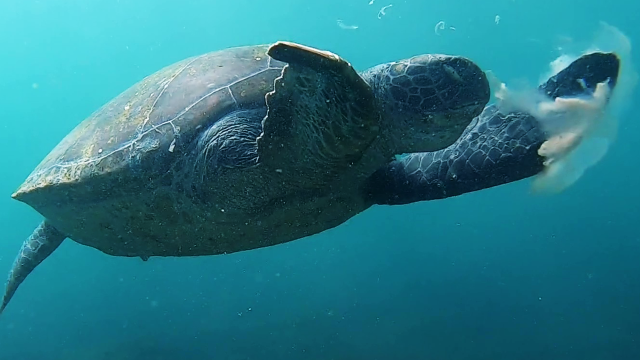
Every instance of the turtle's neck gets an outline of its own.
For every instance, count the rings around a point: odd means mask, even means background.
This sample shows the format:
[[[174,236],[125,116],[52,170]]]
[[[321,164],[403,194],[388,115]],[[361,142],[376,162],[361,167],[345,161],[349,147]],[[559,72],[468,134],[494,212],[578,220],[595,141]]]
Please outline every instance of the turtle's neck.
[[[380,122],[380,133],[378,137],[371,146],[373,151],[388,159],[401,153],[397,146],[402,140],[399,132],[393,130],[398,127],[385,112],[385,107],[384,100],[386,99],[388,90],[385,80],[388,69],[395,63],[386,63],[377,65],[359,73],[360,76],[369,84],[377,102],[379,111],[381,117]]]
[[[363,153],[361,158],[348,170],[351,174],[346,176],[351,178],[364,180],[380,168],[387,165],[393,158],[396,153],[393,138],[390,129],[393,124],[390,124],[388,118],[382,113],[383,109],[380,103],[380,133],[367,149]],[[389,66],[389,64],[383,64],[371,68],[360,73],[360,76],[371,86],[372,90],[376,96],[377,101],[380,101],[379,92],[386,91],[386,89],[381,89],[379,77],[385,70],[384,68]],[[361,182],[357,181],[352,184],[356,186]]]

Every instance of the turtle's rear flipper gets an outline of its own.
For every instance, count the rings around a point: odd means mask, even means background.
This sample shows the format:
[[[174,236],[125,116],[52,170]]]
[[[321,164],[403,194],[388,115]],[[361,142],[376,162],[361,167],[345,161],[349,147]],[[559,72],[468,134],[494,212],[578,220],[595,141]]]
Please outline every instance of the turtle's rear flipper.
[[[5,291],[0,308],[0,314],[2,313],[20,285],[26,278],[39,264],[56,250],[66,237],[66,236],[59,231],[46,221],[43,221],[33,232],[29,238],[24,242],[10,272]]]
[[[377,112],[374,97],[370,87],[347,62],[336,55],[294,43],[278,42],[269,48],[268,55],[277,60],[289,63],[275,82],[275,89],[266,95],[268,112],[263,122],[263,132],[258,139],[258,153],[260,162],[280,173],[286,173],[287,182],[295,181],[304,186],[315,186],[322,185],[337,172],[360,158],[363,152],[378,135],[380,117]]]

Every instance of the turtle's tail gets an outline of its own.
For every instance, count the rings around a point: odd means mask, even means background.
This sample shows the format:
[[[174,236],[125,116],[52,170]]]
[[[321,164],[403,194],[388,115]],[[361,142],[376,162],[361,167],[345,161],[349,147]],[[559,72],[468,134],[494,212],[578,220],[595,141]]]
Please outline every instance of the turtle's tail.
[[[43,221],[33,232],[29,238],[24,242],[10,272],[5,291],[0,308],[1,315],[20,285],[26,278],[39,264],[56,250],[66,237],[54,227],[46,221]]]

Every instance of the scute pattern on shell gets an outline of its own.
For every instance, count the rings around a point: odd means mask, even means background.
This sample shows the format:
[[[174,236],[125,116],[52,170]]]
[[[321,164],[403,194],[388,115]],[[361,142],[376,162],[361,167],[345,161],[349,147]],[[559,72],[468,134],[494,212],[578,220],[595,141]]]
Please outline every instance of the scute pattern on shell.
[[[63,139],[36,168],[13,196],[17,197],[40,188],[79,181],[83,179],[115,171],[124,168],[135,169],[146,156],[156,153],[158,149],[175,152],[178,157],[180,148],[200,128],[234,110],[253,106],[257,102],[264,102],[264,94],[273,88],[273,77],[282,71],[283,64],[266,56],[268,45],[232,48],[189,58],[166,67],[135,84],[92,114]]]

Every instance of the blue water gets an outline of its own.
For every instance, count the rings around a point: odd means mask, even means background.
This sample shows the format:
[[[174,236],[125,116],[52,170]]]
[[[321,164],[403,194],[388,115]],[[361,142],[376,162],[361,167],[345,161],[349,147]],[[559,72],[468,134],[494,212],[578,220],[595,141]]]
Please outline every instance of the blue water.
[[[288,360],[399,359],[521,359],[640,359],[640,235],[637,230],[640,211],[637,107],[633,106],[611,151],[575,185],[558,196],[531,196],[530,179],[454,198],[395,207],[377,206],[324,233],[279,246],[217,257],[136,259],[111,257],[68,240],[24,282],[0,320],[0,360],[284,359]],[[297,1],[93,0],[4,0],[0,6],[0,170],[0,230],[0,276],[9,270],[22,242],[42,219],[37,212],[9,197],[44,156],[79,122],[107,101],[148,74],[185,57],[233,46],[291,40],[338,53],[359,69],[428,51],[468,56],[503,79],[519,79],[535,84],[562,47],[589,42],[601,19],[623,30],[634,43],[640,40],[636,14],[640,13],[640,2],[550,0],[436,1],[354,0]],[[351,31],[337,26],[337,19],[359,28]],[[433,27],[444,20],[446,27],[437,36]],[[391,3],[380,20],[377,11]]]

